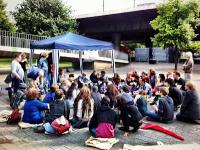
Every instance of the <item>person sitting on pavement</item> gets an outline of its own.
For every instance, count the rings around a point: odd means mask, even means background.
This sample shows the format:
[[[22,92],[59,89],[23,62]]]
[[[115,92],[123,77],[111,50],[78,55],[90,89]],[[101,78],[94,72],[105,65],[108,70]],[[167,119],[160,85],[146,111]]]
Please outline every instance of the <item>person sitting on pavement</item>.
[[[29,88],[27,91],[26,96],[26,101],[24,105],[24,114],[22,120],[24,122],[32,124],[38,124],[43,123],[44,115],[43,117],[43,112],[44,110],[48,110],[49,109],[49,105],[38,100],[39,96],[39,91],[37,89],[33,88]]]
[[[179,106],[182,104],[183,100],[183,95],[180,89],[177,88],[173,79],[169,78],[170,79],[166,79],[166,82],[169,86],[169,93],[168,95],[173,99],[174,105],[174,110],[177,111]]]
[[[80,92],[76,98],[74,104],[74,117],[72,121],[71,122],[73,127],[76,128],[82,128],[87,127],[88,123],[92,117],[94,112],[94,102],[92,98],[91,97],[90,91],[88,87],[84,85],[80,91]]]
[[[54,101],[55,97],[55,91],[60,88],[59,87],[58,85],[52,85],[50,88],[50,92],[47,93],[43,100],[44,103],[49,103]]]
[[[94,112],[96,112],[99,108],[101,105],[101,99],[102,99],[101,95],[98,91],[98,87],[97,86],[93,86],[92,88],[91,97],[93,98],[94,102]]]
[[[147,95],[149,97],[153,96],[152,95],[152,89],[151,87],[148,83],[147,84],[145,79],[141,79],[140,77],[139,82],[139,89],[133,93],[139,94],[138,93],[144,94],[142,95]]]
[[[191,123],[193,122],[200,123],[200,99],[197,92],[195,87],[193,83],[189,81],[187,83],[186,81],[185,87],[186,91],[185,96],[183,102],[181,106],[180,113],[176,115],[176,119],[180,121],[187,122],[191,122]]]
[[[118,90],[114,84],[110,84],[109,86],[108,84],[107,90],[108,91],[104,94],[110,98],[110,105],[108,105],[112,108],[114,108],[115,105],[117,101],[116,97],[119,95],[119,91]]]
[[[74,107],[74,103],[75,99],[77,96],[79,92],[77,88],[78,88],[77,85],[77,83],[75,82],[73,82],[66,93],[65,94],[65,99],[70,109],[72,109]]]
[[[59,83],[60,83],[65,80],[67,79],[67,77],[63,68],[59,68],[58,82]]]
[[[159,74],[159,78],[160,80],[156,87],[159,92],[160,87],[165,87],[166,85],[165,79],[165,75],[163,74]]]
[[[106,90],[107,90],[108,78],[106,75],[105,71],[101,71],[101,73],[98,81],[98,85],[99,93],[104,94],[105,94]]]
[[[90,78],[91,82],[95,85],[97,85],[98,81],[98,73],[95,69],[90,76]]]
[[[112,78],[113,82],[113,83],[117,88],[118,90],[120,85],[121,79],[118,73],[114,73],[114,77]]]
[[[101,104],[100,108],[96,111],[90,121],[89,126],[89,130],[92,134],[94,136],[98,138],[114,138],[115,135],[114,130],[116,124],[118,119],[116,112],[109,107],[110,101],[111,100],[107,97],[103,97],[102,101],[101,99]]]
[[[86,75],[86,73],[82,73],[82,75],[78,77],[78,88],[81,89],[84,85],[88,85],[89,84],[89,80]]]
[[[152,90],[153,89],[157,86],[158,81],[156,73],[154,69],[150,69],[149,72],[149,82],[151,86]]]
[[[185,91],[185,80],[181,77],[179,72],[177,71],[176,70],[173,74],[173,76],[175,84],[176,84],[181,87],[179,88],[184,91]]]
[[[47,122],[51,124],[54,120],[62,116],[62,115],[65,116],[66,119],[69,120],[69,110],[70,112],[68,105],[67,105],[65,101],[64,103],[64,94],[62,90],[60,89],[56,89],[55,94],[55,100],[49,103],[49,113],[48,113],[46,118],[45,116],[45,120],[46,124]]]
[[[132,86],[134,82],[134,78],[133,80],[132,73],[131,72],[127,73],[127,75],[125,81],[128,86],[132,87]]]
[[[117,101],[117,106],[120,111],[120,118],[122,121],[123,125],[124,126],[119,128],[119,129],[125,131],[125,132],[124,136],[128,136],[128,134],[129,130],[130,132],[129,127],[133,127],[133,128],[132,132],[136,132],[142,124],[142,118],[143,118],[141,114],[138,110],[138,109],[135,105],[134,106],[132,102],[128,102],[127,104],[127,102],[122,96],[118,96]]]
[[[128,102],[133,102],[134,104],[134,97],[133,99],[131,92],[130,94],[130,90],[128,86],[126,85],[122,87],[123,93],[122,92],[122,97]]]
[[[146,116],[148,116],[148,118],[147,119],[155,121],[162,122],[166,123],[172,121],[174,118],[174,106],[172,98],[168,96],[168,89],[165,87],[161,87],[160,92],[161,96],[158,100],[158,107],[155,103],[155,105],[153,105],[155,110],[153,112],[149,111],[146,112]]]

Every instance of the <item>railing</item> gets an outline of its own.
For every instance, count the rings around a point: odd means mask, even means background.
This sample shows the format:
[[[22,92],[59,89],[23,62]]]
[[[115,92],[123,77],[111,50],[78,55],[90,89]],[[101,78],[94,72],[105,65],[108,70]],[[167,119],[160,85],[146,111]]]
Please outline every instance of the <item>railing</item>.
[[[42,36],[32,35],[30,34],[16,33],[11,32],[2,30],[0,30],[0,46],[8,46],[13,47],[26,48],[30,48],[30,44],[32,41],[43,40],[41,39],[45,39],[48,37]]]
[[[21,48],[30,48],[30,43],[33,41],[42,40],[48,38],[44,36],[30,35],[32,34],[15,33],[10,32],[6,31],[0,30],[0,46],[16,47]],[[128,55],[119,51],[116,51],[115,54],[115,58],[118,59],[124,60],[128,60]],[[111,51],[99,51],[97,56],[102,57],[111,58]],[[61,53],[79,54],[79,52],[78,51],[68,50],[60,50]]]

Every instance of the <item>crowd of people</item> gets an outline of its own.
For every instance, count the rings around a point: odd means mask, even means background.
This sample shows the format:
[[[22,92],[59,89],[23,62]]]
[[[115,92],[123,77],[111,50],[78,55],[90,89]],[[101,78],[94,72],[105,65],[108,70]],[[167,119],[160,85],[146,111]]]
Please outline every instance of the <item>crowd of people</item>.
[[[115,136],[115,128],[117,123],[121,125],[120,130],[124,131],[126,137],[129,132],[136,132],[144,122],[144,119],[154,121],[166,123],[172,122],[175,118],[180,121],[195,123],[200,119],[200,101],[198,94],[194,85],[191,81],[192,62],[189,58],[183,67],[186,72],[186,79],[182,78],[180,73],[177,71],[164,74],[157,74],[156,70],[151,68],[146,72],[139,73],[135,70],[129,72],[124,80],[122,79],[118,73],[115,73],[113,77],[109,78],[105,71],[98,72],[94,70],[89,77],[84,73],[76,77],[74,74],[66,74],[64,69],[60,69],[59,72],[58,84],[52,84],[51,79],[52,70],[51,65],[48,64],[48,53],[42,53],[38,61],[38,65],[34,67],[30,67],[28,72],[24,64],[25,58],[24,54],[17,55],[15,60],[11,63],[12,83],[12,87],[14,87],[14,94],[21,93],[16,96],[13,102],[12,108],[18,108],[23,110],[23,114],[22,121],[31,124],[43,124],[35,131],[40,132],[55,133],[52,123],[59,117],[64,116],[71,126],[78,129],[88,127],[92,135],[96,137],[107,138],[111,138]]]

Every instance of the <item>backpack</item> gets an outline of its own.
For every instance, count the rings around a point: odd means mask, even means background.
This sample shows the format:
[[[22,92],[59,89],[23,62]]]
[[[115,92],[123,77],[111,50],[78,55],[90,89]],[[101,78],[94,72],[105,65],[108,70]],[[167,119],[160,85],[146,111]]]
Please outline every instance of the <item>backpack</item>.
[[[17,108],[18,108],[18,107],[20,103],[20,101],[21,103],[25,95],[25,93],[20,90],[19,90],[14,94],[13,94],[10,100],[10,106],[12,109]]]
[[[70,124],[69,122],[64,116],[63,114],[62,116],[54,120],[51,124],[51,125],[54,129],[56,134],[59,135],[60,135],[66,132],[67,130],[68,132],[70,128]],[[66,101],[64,101],[64,113],[66,117],[67,114]]]
[[[20,122],[21,120],[21,113],[20,113],[18,108],[17,108],[13,110],[11,114],[11,115],[8,116],[7,124],[16,124]]]

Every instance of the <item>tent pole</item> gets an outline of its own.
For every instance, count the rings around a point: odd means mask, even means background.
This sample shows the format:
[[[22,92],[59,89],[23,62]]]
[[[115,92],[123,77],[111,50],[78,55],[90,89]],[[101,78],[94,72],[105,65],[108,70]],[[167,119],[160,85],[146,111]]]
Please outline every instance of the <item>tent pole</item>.
[[[53,63],[54,69],[53,84],[57,84],[58,78],[59,63],[59,57],[58,59],[59,55],[58,57],[59,53],[59,50],[55,49],[53,49],[52,52],[52,57],[54,64]]]
[[[83,55],[82,51],[79,51],[79,55],[80,63],[80,67],[81,75],[83,72],[83,66],[82,53]]]
[[[112,49],[112,62],[113,74],[114,74],[116,70],[115,69],[115,58],[114,49]]]
[[[33,60],[34,49],[30,49],[29,57],[29,61],[30,67],[32,66]]]

